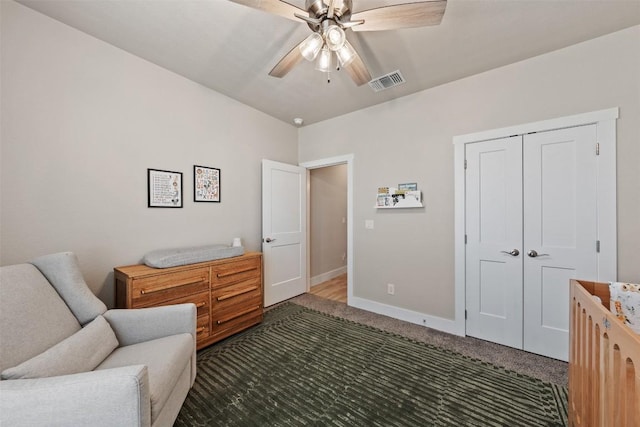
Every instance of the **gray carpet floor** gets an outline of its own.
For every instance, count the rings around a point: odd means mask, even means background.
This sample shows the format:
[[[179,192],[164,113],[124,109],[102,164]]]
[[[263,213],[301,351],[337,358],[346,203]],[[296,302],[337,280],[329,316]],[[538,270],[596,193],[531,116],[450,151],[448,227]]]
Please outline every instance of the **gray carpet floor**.
[[[568,380],[568,363],[470,337],[460,337],[396,319],[348,306],[343,303],[333,301],[310,294],[303,294],[288,301],[331,315],[367,325],[389,332],[401,335],[411,339],[441,347],[512,370],[516,372],[566,387]]]

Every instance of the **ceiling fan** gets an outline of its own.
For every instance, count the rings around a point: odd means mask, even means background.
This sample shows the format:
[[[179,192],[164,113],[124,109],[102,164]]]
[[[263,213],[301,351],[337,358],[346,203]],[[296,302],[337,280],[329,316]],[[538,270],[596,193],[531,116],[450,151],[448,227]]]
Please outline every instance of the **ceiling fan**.
[[[434,25],[440,24],[446,8],[447,0],[431,0],[385,6],[353,13],[351,0],[305,0],[306,11],[283,0],[230,0],[230,1],[300,22],[306,22],[313,32],[284,56],[268,74],[280,78],[284,76],[303,59],[316,62],[316,69],[330,74],[334,62],[333,57],[337,58],[336,69],[343,68],[358,86],[365,84],[371,80],[371,76],[366,66],[346,37],[346,31],[377,31]]]

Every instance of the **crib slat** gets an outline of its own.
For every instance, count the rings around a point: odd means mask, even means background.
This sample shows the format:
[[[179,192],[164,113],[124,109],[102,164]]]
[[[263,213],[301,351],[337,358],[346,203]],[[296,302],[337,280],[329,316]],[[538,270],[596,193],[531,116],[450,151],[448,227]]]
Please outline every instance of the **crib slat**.
[[[631,425],[635,421],[640,422],[634,415],[635,410],[639,406],[637,401],[636,390],[635,366],[632,360],[627,358],[623,363],[623,370],[622,375],[624,378],[624,389],[623,393],[624,401],[624,409],[625,425]]]
[[[575,427],[607,426],[616,427],[640,427],[640,337],[616,318],[605,306],[609,302],[608,283],[586,282],[571,280],[571,303],[569,379],[569,424]],[[597,302],[591,295],[597,295],[602,299],[603,305]]]

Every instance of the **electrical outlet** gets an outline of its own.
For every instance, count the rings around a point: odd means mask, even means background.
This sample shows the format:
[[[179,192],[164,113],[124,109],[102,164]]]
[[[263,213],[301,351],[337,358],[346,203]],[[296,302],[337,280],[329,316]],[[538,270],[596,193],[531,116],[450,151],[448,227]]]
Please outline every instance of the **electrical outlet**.
[[[387,285],[387,293],[390,295],[394,295],[395,291],[395,285],[390,283],[388,284]]]
[[[374,221],[372,220],[365,220],[365,228],[368,229],[374,229]]]

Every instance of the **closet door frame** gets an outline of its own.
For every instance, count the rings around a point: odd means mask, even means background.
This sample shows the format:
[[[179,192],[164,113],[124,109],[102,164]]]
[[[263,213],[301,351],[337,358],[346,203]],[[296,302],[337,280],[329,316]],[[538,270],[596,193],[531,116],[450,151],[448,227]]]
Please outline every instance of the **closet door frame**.
[[[466,211],[465,200],[465,144],[485,141],[512,136],[593,124],[597,126],[597,140],[598,160],[597,195],[598,239],[600,243],[600,251],[597,258],[598,281],[616,281],[617,277],[616,176],[616,121],[619,116],[618,107],[543,121],[529,123],[457,136],[453,137],[454,151],[454,190],[455,212],[454,216],[455,302],[454,334],[466,336],[466,324],[465,320],[466,300],[465,215]]]

